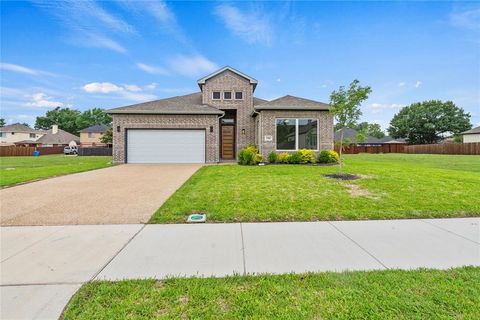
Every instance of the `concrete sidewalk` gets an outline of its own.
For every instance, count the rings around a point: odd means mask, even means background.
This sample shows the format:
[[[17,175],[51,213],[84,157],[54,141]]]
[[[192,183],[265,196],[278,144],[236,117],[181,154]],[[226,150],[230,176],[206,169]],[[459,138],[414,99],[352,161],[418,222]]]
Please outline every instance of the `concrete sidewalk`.
[[[29,227],[1,227],[1,309],[0,318],[55,318],[59,316],[64,306],[80,285],[93,279],[115,280],[152,277],[161,278],[168,276],[221,276],[237,274],[274,273],[317,271],[366,270],[393,268],[447,268],[466,265],[480,265],[480,218],[458,219],[363,221],[223,224],[181,225],[128,225]]]

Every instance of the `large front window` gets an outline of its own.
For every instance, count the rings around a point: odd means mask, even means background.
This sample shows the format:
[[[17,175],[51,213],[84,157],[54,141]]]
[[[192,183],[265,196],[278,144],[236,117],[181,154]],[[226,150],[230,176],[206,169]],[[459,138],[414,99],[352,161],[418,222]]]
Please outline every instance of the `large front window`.
[[[309,119],[285,118],[285,119],[276,119],[276,149],[279,150],[291,151],[301,149],[307,149],[318,150],[318,119]]]

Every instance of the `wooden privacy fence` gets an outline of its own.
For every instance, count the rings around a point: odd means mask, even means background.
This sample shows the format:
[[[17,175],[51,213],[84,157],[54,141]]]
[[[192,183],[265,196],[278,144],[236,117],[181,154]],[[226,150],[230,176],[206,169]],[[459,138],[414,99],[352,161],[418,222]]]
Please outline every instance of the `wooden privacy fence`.
[[[108,147],[80,147],[78,150],[78,155],[81,156],[112,156],[112,148]]]
[[[404,148],[407,144],[384,144],[377,146],[360,146],[354,145],[344,146],[342,153],[346,154],[371,153],[404,153]],[[335,146],[335,151],[339,152],[339,146]]]
[[[405,146],[405,153],[420,154],[442,154],[475,155],[480,155],[480,143],[462,143],[440,144],[412,145]]]
[[[63,153],[63,147],[33,147],[11,146],[0,146],[0,157],[13,156],[33,156],[35,150],[39,151],[40,155],[59,154]]]

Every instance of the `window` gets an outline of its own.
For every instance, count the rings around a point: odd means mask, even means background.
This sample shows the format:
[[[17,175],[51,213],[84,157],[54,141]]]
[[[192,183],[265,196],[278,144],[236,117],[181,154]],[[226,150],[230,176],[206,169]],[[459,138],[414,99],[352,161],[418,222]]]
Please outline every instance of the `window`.
[[[88,133],[88,138],[94,138],[95,137],[95,133],[91,132]]]
[[[277,135],[277,150],[296,150],[296,119],[277,119],[276,123]]]
[[[318,150],[318,119],[276,119],[276,149],[279,150],[292,151],[300,149],[307,149]]]
[[[0,137],[6,137],[6,132],[0,132]]]
[[[221,97],[220,92],[221,91],[213,91],[212,98],[214,100],[220,100]]]
[[[29,136],[31,138],[36,138],[36,134],[34,133],[30,133]]]
[[[225,91],[224,94],[224,100],[231,100],[232,98],[232,92],[229,91]]]
[[[318,135],[318,127],[316,119],[298,119],[298,149],[310,149],[317,150],[318,148],[317,144],[318,138],[317,133]]]
[[[243,98],[243,92],[235,92],[235,99],[238,100],[242,100]]]

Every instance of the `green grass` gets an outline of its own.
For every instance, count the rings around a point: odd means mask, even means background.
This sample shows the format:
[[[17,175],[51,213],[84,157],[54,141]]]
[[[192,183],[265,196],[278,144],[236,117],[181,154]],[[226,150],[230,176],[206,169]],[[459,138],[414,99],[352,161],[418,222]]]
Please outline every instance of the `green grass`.
[[[111,157],[101,156],[77,157],[73,157],[61,155],[46,155],[38,157],[0,157],[0,187],[12,186],[19,183],[56,176],[85,171],[112,166]]]
[[[311,166],[289,165],[253,166],[223,165],[203,167],[188,180],[151,218],[151,223],[171,223],[184,222],[187,215],[196,212],[207,213],[209,221],[225,222],[242,221],[294,221],[416,218],[480,216],[480,156],[474,156],[387,154],[361,154],[359,155],[347,155],[345,159],[345,172],[365,175],[363,179],[352,181],[342,181],[326,178],[321,174],[338,172],[338,166]],[[352,188],[357,188],[355,195],[351,194]]]
[[[73,297],[64,314],[64,319],[383,319],[480,319],[480,267],[465,267],[445,271],[431,270],[402,271],[398,270],[360,272],[274,275],[240,276],[221,278],[174,278],[163,281],[147,280],[133,280],[117,282],[92,282],[84,285]]]

